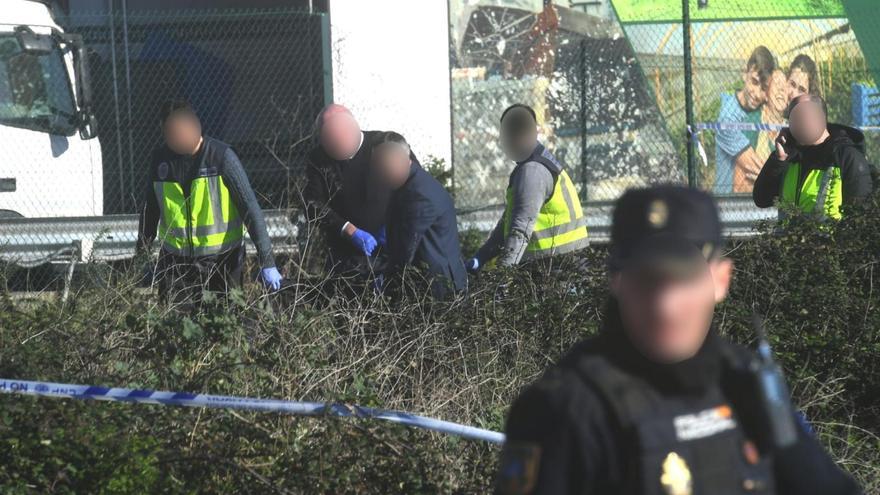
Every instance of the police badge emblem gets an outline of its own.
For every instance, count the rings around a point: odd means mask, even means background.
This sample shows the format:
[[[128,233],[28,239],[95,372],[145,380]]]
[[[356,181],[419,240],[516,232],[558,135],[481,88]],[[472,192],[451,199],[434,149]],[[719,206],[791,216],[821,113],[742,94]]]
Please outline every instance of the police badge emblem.
[[[501,470],[498,480],[498,492],[507,495],[522,495],[531,493],[535,486],[540,466],[541,447],[536,443],[510,441],[505,444],[501,456]]]
[[[670,452],[666,457],[662,465],[662,473],[660,481],[667,495],[692,495],[692,478],[691,473],[684,459],[674,452]]]
[[[166,162],[161,162],[158,167],[157,174],[159,179],[162,180],[166,179],[168,175],[169,171],[169,164]]]
[[[661,229],[666,226],[668,220],[669,210],[668,206],[665,201],[658,199],[651,202],[649,206],[647,218],[649,224],[655,229]]]

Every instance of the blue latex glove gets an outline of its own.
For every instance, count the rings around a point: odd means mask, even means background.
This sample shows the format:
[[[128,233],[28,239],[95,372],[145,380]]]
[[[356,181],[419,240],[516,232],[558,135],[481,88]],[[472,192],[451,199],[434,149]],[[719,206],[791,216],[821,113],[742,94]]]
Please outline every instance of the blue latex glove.
[[[465,265],[466,269],[469,273],[475,274],[479,271],[480,267],[480,263],[478,258],[474,257],[467,261]]]
[[[261,271],[261,278],[266,287],[271,289],[274,291],[278,291],[281,287],[282,276],[275,266],[270,268],[263,268]]]
[[[370,257],[377,246],[377,240],[368,232],[357,228],[351,238],[351,242],[366,256]]]
[[[376,240],[379,246],[384,247],[387,245],[387,242],[386,227],[383,225],[380,229],[376,237]]]

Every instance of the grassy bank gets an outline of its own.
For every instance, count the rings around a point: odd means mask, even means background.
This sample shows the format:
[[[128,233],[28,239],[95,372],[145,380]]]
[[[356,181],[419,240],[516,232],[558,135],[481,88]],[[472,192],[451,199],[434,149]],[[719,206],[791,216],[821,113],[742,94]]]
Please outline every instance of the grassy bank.
[[[316,401],[332,400],[402,410],[499,430],[509,404],[519,391],[577,340],[596,332],[606,297],[603,250],[597,247],[539,270],[517,270],[481,275],[466,298],[450,303],[430,303],[417,288],[393,304],[366,291],[353,298],[334,297],[320,279],[303,274],[281,295],[266,297],[253,287],[224,301],[209,301],[197,314],[159,306],[153,297],[126,281],[127,272],[119,272],[108,288],[81,288],[65,305],[53,300],[0,297],[0,377]],[[498,447],[384,423],[332,418],[299,418],[272,414],[1,396],[0,404],[0,482],[4,493],[195,493],[480,493],[488,491],[496,465]],[[751,343],[750,316],[754,308],[767,315],[772,340],[789,376],[799,405],[813,421],[822,440],[841,463],[864,483],[869,493],[880,493],[880,338],[879,287],[874,287],[874,268],[880,260],[880,230],[876,226],[880,206],[872,204],[843,221],[834,233],[820,232],[812,225],[795,225],[783,235],[769,232],[757,239],[728,246],[738,268],[730,299],[717,311],[719,329],[739,342]]]

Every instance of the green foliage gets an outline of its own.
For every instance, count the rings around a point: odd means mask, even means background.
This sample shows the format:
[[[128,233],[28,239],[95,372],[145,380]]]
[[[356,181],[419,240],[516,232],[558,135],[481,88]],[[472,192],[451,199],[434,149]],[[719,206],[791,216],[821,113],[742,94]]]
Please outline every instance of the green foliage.
[[[455,196],[454,187],[454,176],[452,168],[447,165],[444,159],[429,155],[426,162],[422,164],[425,170],[435,178],[453,197]]]
[[[47,298],[24,299],[0,293],[0,377],[318,401],[336,401],[403,410],[492,429],[501,429],[509,405],[521,389],[577,341],[596,332],[607,295],[603,248],[595,247],[573,256],[561,257],[539,265],[486,272],[473,280],[470,295],[451,302],[430,302],[416,286],[393,304],[365,289],[357,298],[325,293],[322,282],[306,280],[271,298],[257,292],[236,293],[227,298],[209,297],[197,312],[159,306],[150,295],[127,285],[79,290],[65,305]],[[0,396],[0,485],[5,493],[487,493],[496,469],[498,447],[385,423],[332,418],[307,418],[260,413]],[[762,236],[728,246],[737,268],[729,300],[717,309],[719,331],[747,344],[754,338],[749,323],[753,309],[766,316],[769,335],[790,379],[797,402],[816,425],[821,439],[839,462],[858,476],[868,493],[877,493],[880,476],[880,316],[873,272],[880,261],[879,204],[875,201],[854,209],[835,227],[822,227],[801,218],[779,232],[770,225]]]

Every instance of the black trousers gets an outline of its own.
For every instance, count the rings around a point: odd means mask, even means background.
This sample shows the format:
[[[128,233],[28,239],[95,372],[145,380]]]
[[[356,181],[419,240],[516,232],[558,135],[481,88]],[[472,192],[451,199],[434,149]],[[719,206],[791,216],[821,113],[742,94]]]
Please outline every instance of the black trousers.
[[[160,298],[163,302],[173,304],[200,303],[202,292],[206,290],[224,295],[231,289],[241,287],[243,283],[243,275],[246,251],[242,245],[218,255],[194,258],[176,256],[163,250],[160,254],[155,275],[159,291]]]

